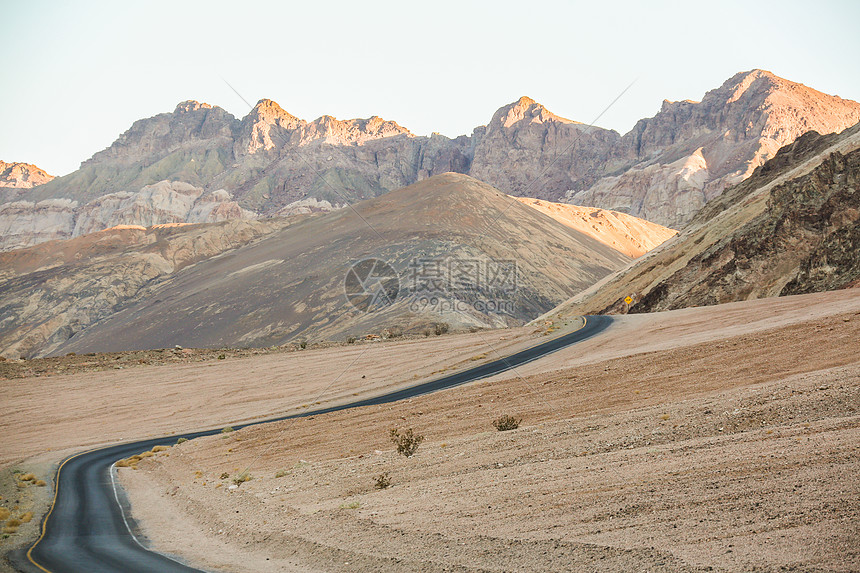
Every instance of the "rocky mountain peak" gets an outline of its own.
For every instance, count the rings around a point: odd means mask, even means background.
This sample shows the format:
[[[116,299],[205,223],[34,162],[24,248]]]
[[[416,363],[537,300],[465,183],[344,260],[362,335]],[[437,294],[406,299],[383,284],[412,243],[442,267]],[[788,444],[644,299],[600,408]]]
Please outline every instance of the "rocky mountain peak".
[[[548,110],[541,104],[526,96],[522,96],[517,101],[502,107],[495,113],[490,124],[490,129],[500,127],[505,128],[509,128],[521,122],[530,123],[543,123],[552,121],[564,123],[579,123],[554,114]]]
[[[298,118],[288,113],[276,102],[266,98],[259,100],[243,121],[247,120],[256,121],[261,121],[271,124],[276,124],[286,128],[294,128],[303,122]]]
[[[201,109],[211,109],[214,107],[209,104],[200,102],[193,100],[187,100],[179,103],[175,108],[174,113],[187,113],[200,110]]]
[[[0,160],[0,187],[19,189],[28,189],[45,183],[55,178],[35,165],[19,162],[8,163]]]

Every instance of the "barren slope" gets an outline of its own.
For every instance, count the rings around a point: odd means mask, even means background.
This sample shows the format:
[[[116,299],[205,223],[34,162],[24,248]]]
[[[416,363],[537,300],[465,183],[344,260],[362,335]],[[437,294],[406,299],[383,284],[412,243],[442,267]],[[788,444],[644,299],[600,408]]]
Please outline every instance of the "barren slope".
[[[148,228],[136,226],[120,226],[66,241],[53,241],[0,254],[0,355],[11,358],[49,353],[72,336],[140,297],[160,281],[188,266],[274,233],[300,219],[271,219],[263,221],[235,221],[204,225],[160,225]]]
[[[775,316],[775,324],[793,317],[794,324],[744,334],[745,326],[774,316],[771,300],[733,305],[730,314],[742,318],[734,331],[708,343],[684,344],[684,328],[702,335],[720,318],[718,306],[695,322],[693,310],[671,349],[637,354],[635,332],[626,336],[632,347],[624,357],[582,364],[576,368],[476,384],[395,404],[254,427],[227,435],[194,440],[139,464],[140,470],[120,469],[121,482],[130,489],[133,511],[160,550],[179,554],[208,569],[238,571],[561,571],[680,571],[733,570],[850,571],[860,566],[857,439],[860,435],[860,361],[844,349],[860,337],[860,308],[857,293],[842,292],[798,297],[793,312]],[[396,455],[386,437],[389,427],[412,427],[427,438],[412,459]],[[497,433],[489,422],[502,413],[523,415],[523,425],[513,432]],[[675,311],[642,318],[676,328]],[[387,471],[392,485],[385,490],[374,489],[375,478]],[[842,306],[821,317],[817,304],[829,301]],[[246,471],[253,479],[233,488],[230,480]],[[569,356],[583,351],[575,347],[562,351]],[[795,309],[810,309],[805,320]],[[613,339],[613,327],[600,338]]]
[[[584,233],[613,248],[633,258],[641,256],[677,234],[675,230],[623,213],[596,208],[550,202],[521,196],[517,200],[546,214],[565,225]]]
[[[419,332],[436,322],[446,322],[454,328],[511,326],[526,322],[627,263],[630,258],[605,245],[507,197],[491,187],[461,174],[445,174],[339,211],[308,219],[263,240],[175,274],[139,301],[78,334],[54,351],[58,353],[172,347],[272,346],[301,338],[339,340],[381,330],[387,327]],[[351,264],[370,257],[387,261],[400,275],[401,288],[394,304],[376,312],[364,313],[352,307],[344,294],[344,281]],[[498,265],[511,269],[513,282],[491,280]],[[455,274],[458,263],[472,263],[477,273]]]

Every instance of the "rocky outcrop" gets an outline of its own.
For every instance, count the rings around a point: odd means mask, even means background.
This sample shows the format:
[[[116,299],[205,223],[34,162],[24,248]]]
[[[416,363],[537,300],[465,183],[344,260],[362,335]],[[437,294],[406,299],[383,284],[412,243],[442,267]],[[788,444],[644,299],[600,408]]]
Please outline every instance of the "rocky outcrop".
[[[681,234],[645,255],[624,271],[574,298],[556,311],[559,316],[601,313],[650,312],[860,286],[860,131],[859,124],[839,134],[820,135],[811,131],[780,150],[775,157],[754,171],[752,176],[726,191],[700,211]],[[623,302],[627,296],[633,297],[632,306]]]
[[[485,128],[476,130],[474,156],[469,174],[514,195],[556,200],[563,196],[565,190],[590,185],[606,168],[603,163],[609,158],[611,150],[621,137],[616,132],[586,125],[560,117],[550,112],[542,105],[527,97],[522,97],[517,101],[498,110]]]
[[[17,162],[9,163],[0,160],[0,203],[16,201],[26,199],[30,189],[50,181],[55,178],[35,165]]]
[[[644,312],[713,304],[771,296],[817,292],[841,288],[860,279],[860,149],[845,155],[835,151],[809,174],[777,186],[771,192],[766,211],[739,230],[692,259],[687,266],[659,284],[632,307],[631,312]]]
[[[144,227],[170,223],[196,223],[215,222],[233,219],[251,219],[256,217],[254,213],[241,208],[224,189],[206,193],[202,188],[181,182],[162,181],[145,187],[136,193],[120,192],[103,196],[84,205],[68,199],[50,199],[37,202],[19,201],[0,205],[0,250],[9,250],[37,244],[44,241],[77,237],[119,225],[139,225]]]
[[[9,163],[0,160],[0,188],[28,189],[46,183],[55,177],[50,175],[35,165],[17,162]]]
[[[573,189],[565,195],[568,202],[624,211],[668,226],[680,227],[690,221],[696,211],[726,188],[749,177],[756,168],[775,155],[779,148],[812,130],[823,134],[842,131],[860,121],[860,103],[821,93],[804,85],[784,80],[762,69],[736,74],[719,88],[706,93],[702,101],[663,102],[662,110],[653,118],[640,120],[612,151],[612,162],[624,164],[620,172],[584,189]]]
[[[326,115],[310,122],[293,116],[269,99],[260,100],[246,116],[239,120],[221,108],[192,101],[180,103],[173,112],[137,121],[108,148],[82,164],[80,170],[37,186],[26,194],[30,202],[62,197],[87,204],[103,196],[134,192],[163,180],[179,181],[208,190],[225,189],[240,207],[261,216],[272,216],[290,205],[310,200],[338,205],[355,203],[445,172],[467,173],[509,194],[616,210],[680,229],[700,208],[719,195],[726,186],[745,179],[780,147],[812,129],[822,133],[837,132],[860,121],[860,104],[821,93],[759,69],[735,75],[700,101],[665,102],[656,117],[641,120],[627,135],[561,118],[526,96],[498,110],[486,126],[475,127],[471,135],[453,139],[440,135],[416,136],[397,123],[379,118],[340,120]]]
[[[17,201],[0,204],[0,251],[20,248],[50,240],[70,238],[74,229],[77,202],[69,199],[48,199],[37,202]]]

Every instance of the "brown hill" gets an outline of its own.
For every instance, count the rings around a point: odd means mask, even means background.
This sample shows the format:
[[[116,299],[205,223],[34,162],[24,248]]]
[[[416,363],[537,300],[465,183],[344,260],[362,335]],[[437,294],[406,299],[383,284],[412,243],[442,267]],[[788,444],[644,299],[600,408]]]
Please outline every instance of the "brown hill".
[[[268,346],[303,339],[338,339],[386,330],[421,332],[433,323],[449,323],[452,328],[491,327],[522,324],[627,263],[629,257],[518,202],[487,185],[463,175],[444,174],[349,208],[305,219],[263,239],[173,273],[137,297],[116,305],[114,312],[96,324],[76,332],[64,343],[32,348],[32,354],[171,347]],[[365,314],[351,305],[344,292],[345,277],[352,264],[371,257],[388,261],[401,277],[401,291],[393,306]],[[14,285],[5,285],[6,296],[23,308],[26,297],[41,296],[40,308],[56,306],[41,284],[59,283],[66,274],[62,266],[14,278]],[[444,288],[421,290],[427,271],[439,261]],[[468,263],[480,271],[479,275],[449,276],[458,263]],[[514,282],[499,282],[494,270],[515,268]]]

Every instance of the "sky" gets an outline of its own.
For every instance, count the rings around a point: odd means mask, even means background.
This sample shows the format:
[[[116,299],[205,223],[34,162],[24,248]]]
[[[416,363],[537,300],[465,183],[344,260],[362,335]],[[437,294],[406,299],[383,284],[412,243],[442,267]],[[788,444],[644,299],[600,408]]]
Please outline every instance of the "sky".
[[[0,78],[0,160],[33,163],[57,176],[76,170],[81,162],[108,146],[136,120],[173,110],[178,102],[193,99],[219,106],[241,118],[258,99],[271,98],[292,114],[308,120],[327,114],[343,119],[376,115],[395,121],[422,136],[435,131],[454,138],[488,122],[496,109],[526,94],[558,115],[627,133],[639,118],[654,116],[663,100],[698,99],[736,73],[759,67],[827,93],[860,101],[860,76],[858,72],[860,1],[649,2],[496,1],[482,2],[435,0],[431,2],[376,1],[234,2],[69,2],[0,0],[2,74]],[[630,89],[605,110],[632,83]]]

